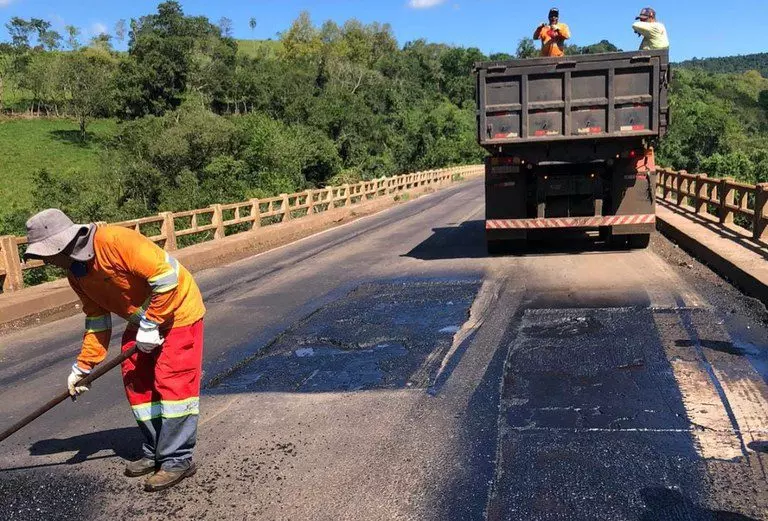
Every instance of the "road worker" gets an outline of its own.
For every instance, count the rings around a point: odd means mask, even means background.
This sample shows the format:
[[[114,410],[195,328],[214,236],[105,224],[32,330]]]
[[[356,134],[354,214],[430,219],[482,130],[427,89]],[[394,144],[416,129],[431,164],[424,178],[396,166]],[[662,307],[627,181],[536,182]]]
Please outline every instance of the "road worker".
[[[664,24],[657,21],[656,17],[656,13],[654,9],[647,7],[642,9],[640,13],[636,18],[637,21],[632,26],[634,32],[643,37],[639,50],[660,50],[669,49],[669,43],[667,31]]]
[[[80,298],[85,316],[85,331],[81,351],[72,367],[66,384],[73,397],[89,389],[77,383],[106,358],[112,328],[111,317],[112,312],[129,322],[121,341],[124,351],[136,346],[138,351],[123,363],[122,372],[126,395],[145,440],[142,459],[126,463],[125,475],[135,477],[151,474],[144,483],[145,491],[158,491],[172,486],[197,472],[192,457],[196,442],[203,343],[203,318],[205,310],[200,291],[190,273],[170,255],[138,232],[119,226],[77,225],[59,209],[47,209],[33,216],[26,222],[29,244],[24,258],[40,259],[67,271],[69,284]]]
[[[542,41],[541,56],[548,57],[555,57],[564,56],[564,42],[571,37],[570,29],[566,24],[559,22],[559,8],[552,8],[549,12],[549,22],[541,24],[534,32],[533,39]]]

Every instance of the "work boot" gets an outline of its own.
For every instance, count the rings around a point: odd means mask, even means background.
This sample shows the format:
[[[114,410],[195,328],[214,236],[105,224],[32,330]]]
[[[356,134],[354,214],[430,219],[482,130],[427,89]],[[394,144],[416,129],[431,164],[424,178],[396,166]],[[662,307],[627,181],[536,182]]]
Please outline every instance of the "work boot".
[[[148,492],[155,492],[169,488],[175,485],[184,479],[195,474],[197,469],[195,463],[191,463],[187,469],[179,470],[167,470],[161,469],[147,479],[144,485],[144,490]]]
[[[144,457],[136,461],[131,461],[126,464],[124,474],[129,477],[139,477],[154,472],[157,467],[156,462],[152,459]]]

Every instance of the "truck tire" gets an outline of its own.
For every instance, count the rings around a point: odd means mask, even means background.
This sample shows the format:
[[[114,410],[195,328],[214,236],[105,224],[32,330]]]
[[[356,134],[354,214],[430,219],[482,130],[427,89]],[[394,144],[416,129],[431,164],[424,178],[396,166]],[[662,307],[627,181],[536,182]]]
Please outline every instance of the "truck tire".
[[[487,251],[489,255],[501,255],[505,253],[507,248],[505,247],[507,246],[506,241],[498,240],[487,240],[486,247],[487,245]]]
[[[509,254],[514,255],[520,255],[525,253],[527,245],[527,239],[515,239],[513,240],[487,240],[487,251],[489,255],[505,255]]]
[[[636,235],[630,235],[628,238],[628,244],[631,249],[645,249],[649,247],[650,241],[650,234],[638,234]]]

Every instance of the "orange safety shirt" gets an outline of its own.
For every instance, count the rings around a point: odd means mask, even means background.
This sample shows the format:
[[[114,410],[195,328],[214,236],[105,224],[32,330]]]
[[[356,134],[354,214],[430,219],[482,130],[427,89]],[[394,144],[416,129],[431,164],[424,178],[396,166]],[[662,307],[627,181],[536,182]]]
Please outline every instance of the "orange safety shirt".
[[[547,25],[536,29],[533,38],[542,40],[541,56],[548,57],[557,57],[564,56],[564,41],[570,38],[571,34],[568,25],[563,23],[559,23],[554,26],[558,30],[559,34],[554,31],[552,26]]]
[[[81,300],[86,318],[85,332],[81,352],[76,361],[80,369],[89,370],[105,359],[112,329],[110,313],[114,313],[136,326],[143,320],[159,327],[161,331],[193,324],[204,316],[205,310],[200,291],[190,273],[170,255],[138,232],[118,226],[103,226],[96,229],[93,243],[95,256],[85,264],[85,270],[70,270],[68,281]]]

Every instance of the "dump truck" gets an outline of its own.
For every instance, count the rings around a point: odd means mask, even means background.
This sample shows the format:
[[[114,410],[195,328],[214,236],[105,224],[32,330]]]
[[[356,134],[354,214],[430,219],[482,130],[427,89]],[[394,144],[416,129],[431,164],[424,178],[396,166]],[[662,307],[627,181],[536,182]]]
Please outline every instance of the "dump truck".
[[[478,143],[488,151],[485,163],[486,239],[489,252],[496,253],[511,247],[523,247],[528,236],[541,230],[597,230],[602,238],[618,246],[645,249],[655,228],[655,193],[656,173],[654,148],[665,133],[669,122],[667,95],[670,74],[668,51],[626,52],[475,63]]]

